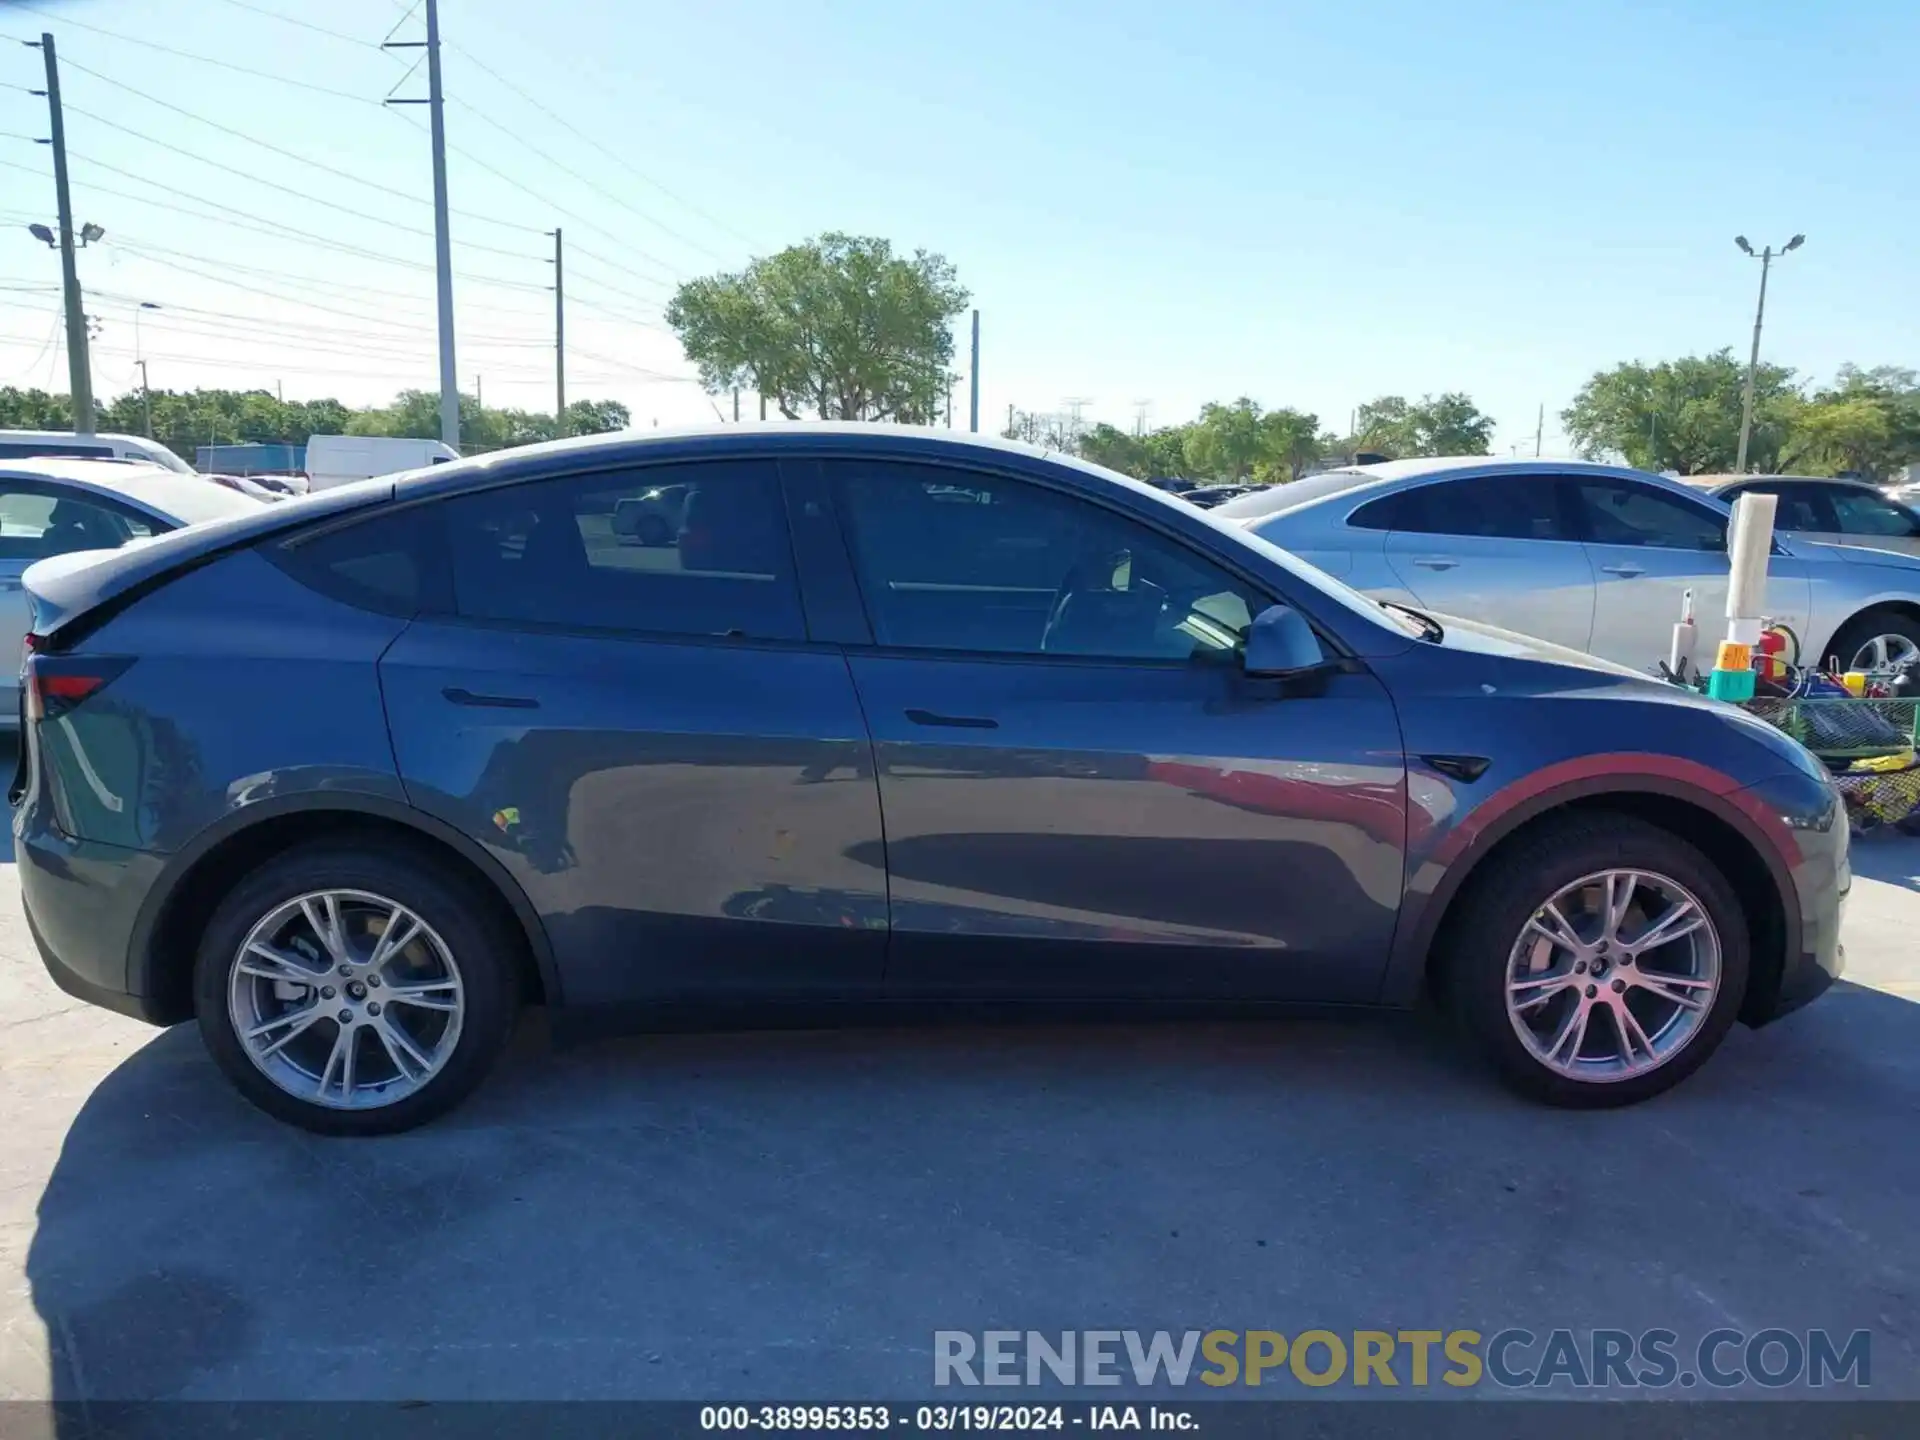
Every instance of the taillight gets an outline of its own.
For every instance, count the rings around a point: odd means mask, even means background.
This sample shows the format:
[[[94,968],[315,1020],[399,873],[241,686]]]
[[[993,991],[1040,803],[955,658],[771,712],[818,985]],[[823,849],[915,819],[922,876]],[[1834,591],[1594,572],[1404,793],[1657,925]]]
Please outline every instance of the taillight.
[[[35,653],[30,643],[22,674],[24,717],[29,723],[66,714],[105,687],[132,663],[130,659],[99,657],[52,657]]]

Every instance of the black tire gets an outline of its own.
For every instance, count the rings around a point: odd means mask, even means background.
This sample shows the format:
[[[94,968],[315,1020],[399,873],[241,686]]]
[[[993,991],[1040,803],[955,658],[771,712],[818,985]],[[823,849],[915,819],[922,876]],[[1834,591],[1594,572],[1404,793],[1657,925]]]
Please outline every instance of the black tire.
[[[462,875],[412,846],[376,839],[349,845],[326,840],[294,848],[267,861],[239,881],[218,906],[203,935],[194,970],[195,1005],[201,1035],[215,1062],[246,1098],[273,1117],[318,1134],[363,1136],[403,1132],[444,1114],[469,1095],[487,1075],[510,1037],[519,995],[517,958],[496,918],[497,906]],[[277,1086],[249,1057],[228,1013],[228,981],[239,950],[254,925],[279,905],[306,892],[326,889],[366,890],[399,902],[438,932],[457,964],[466,1006],[457,1039],[441,1070],[416,1091],[380,1108],[341,1109],[302,1099]]]
[[[1496,852],[1470,880],[1457,912],[1449,917],[1443,941],[1443,995],[1473,1048],[1515,1089],[1532,1099],[1567,1108],[1608,1108],[1637,1103],[1677,1085],[1713,1055],[1738,1015],[1750,971],[1750,941],[1742,905],[1721,871],[1692,845],[1659,827],[1625,815],[1595,814],[1544,821]],[[1517,1034],[1506,1004],[1507,967],[1512,950],[1534,913],[1564,886],[1609,868],[1630,868],[1665,875],[1696,896],[1717,931],[1720,944],[1720,988],[1713,1004],[1684,1046],[1654,1070],[1616,1081],[1587,1081],[1560,1074],[1534,1058]]]
[[[1899,635],[1920,650],[1920,620],[1900,611],[1888,609],[1871,609],[1851,619],[1837,631],[1828,648],[1828,654],[1821,659],[1826,666],[1843,669],[1850,666],[1857,652],[1879,635]]]

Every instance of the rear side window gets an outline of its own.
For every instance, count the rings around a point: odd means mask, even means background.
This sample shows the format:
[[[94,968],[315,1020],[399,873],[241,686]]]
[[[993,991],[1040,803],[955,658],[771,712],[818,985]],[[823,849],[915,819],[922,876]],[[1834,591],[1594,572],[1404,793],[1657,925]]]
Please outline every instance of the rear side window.
[[[1553,476],[1516,474],[1473,477],[1430,484],[1373,502],[1356,513],[1350,523],[1364,528],[1467,537],[1498,538],[1541,541],[1561,541],[1573,539],[1562,519],[1559,483]]]
[[[1423,532],[1427,529],[1423,498],[1426,490],[1417,488],[1385,496],[1361,506],[1348,519],[1349,526],[1366,530]]]
[[[76,551],[119,548],[134,538],[152,534],[152,522],[116,506],[40,490],[0,489],[0,561],[18,565]]]
[[[646,467],[553,479],[465,495],[442,502],[456,613],[477,620],[583,629],[801,640],[805,632],[779,483],[771,462],[737,461]]]
[[[409,617],[422,612],[447,612],[453,607],[438,527],[440,505],[412,506],[299,537],[266,550],[267,557],[311,589],[359,608]]]

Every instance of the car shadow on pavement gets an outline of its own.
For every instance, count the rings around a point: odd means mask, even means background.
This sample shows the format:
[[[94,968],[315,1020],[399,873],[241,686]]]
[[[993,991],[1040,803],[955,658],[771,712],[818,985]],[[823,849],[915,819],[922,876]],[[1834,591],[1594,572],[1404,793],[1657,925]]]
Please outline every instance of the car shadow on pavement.
[[[277,1124],[236,1098],[185,1026],[146,1042],[96,1087],[71,1125],[39,1205],[27,1269],[59,1400],[884,1397],[932,1395],[932,1333],[943,1328],[1474,1328],[1795,1326],[1871,1327],[1876,1395],[1920,1395],[1920,1240],[1911,1219],[1920,1184],[1920,1005],[1844,984],[1819,1004],[1760,1033],[1737,1028],[1719,1057],[1671,1095],[1628,1111],[1556,1112],[1514,1099],[1460,1057],[1429,1017],[1345,1017],[1221,1024],[970,1027],[650,1036],[551,1052],[533,1015],[501,1072],[463,1110],[415,1134],[374,1141],[322,1140]]]

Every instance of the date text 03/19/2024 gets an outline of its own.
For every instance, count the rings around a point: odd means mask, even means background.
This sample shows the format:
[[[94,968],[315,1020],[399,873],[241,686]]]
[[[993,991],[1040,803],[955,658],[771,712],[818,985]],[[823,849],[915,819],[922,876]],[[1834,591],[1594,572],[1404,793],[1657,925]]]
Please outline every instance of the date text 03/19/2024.
[[[699,1427],[712,1431],[779,1431],[809,1433],[901,1430],[911,1433],[1065,1431],[1071,1428],[1098,1431],[1147,1430],[1165,1432],[1197,1431],[1200,1425],[1190,1410],[1161,1405],[1029,1405],[943,1404],[914,1406],[814,1405],[702,1406]]]

